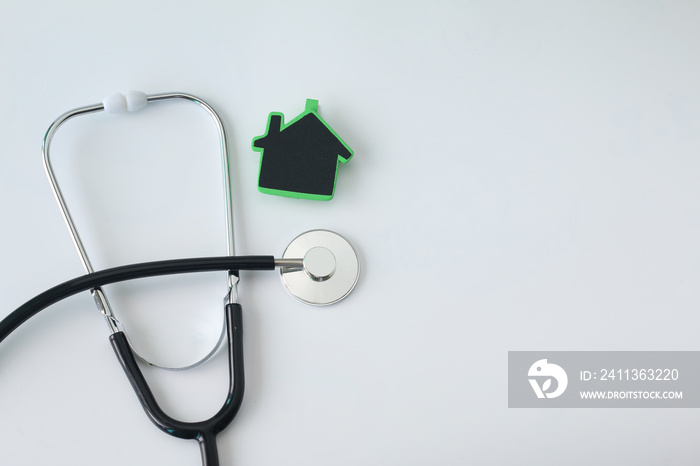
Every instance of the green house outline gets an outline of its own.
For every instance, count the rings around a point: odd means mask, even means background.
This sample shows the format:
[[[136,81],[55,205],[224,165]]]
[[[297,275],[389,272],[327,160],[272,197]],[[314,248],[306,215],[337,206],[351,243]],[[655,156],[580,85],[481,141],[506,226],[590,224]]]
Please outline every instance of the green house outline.
[[[318,100],[311,99],[307,99],[304,112],[303,112],[287,123],[284,122],[284,115],[280,112],[272,112],[269,114],[266,126],[266,131],[264,135],[253,138],[251,145],[252,150],[260,153],[260,160],[258,168],[258,177],[259,177],[264,155],[264,148],[255,147],[256,142],[268,136],[268,134],[272,117],[279,116],[281,120],[280,128],[280,132],[293,125],[299,120],[309,114],[313,114],[324,126],[347,150],[351,155],[345,158],[336,153],[336,168],[334,178],[332,194],[328,195],[303,193],[292,191],[281,190],[262,187],[258,184],[258,190],[263,193],[268,194],[294,198],[316,200],[331,200],[335,191],[335,186],[337,181],[338,169],[340,163],[346,163],[351,159],[354,154],[352,150],[335,131],[318,113]]]

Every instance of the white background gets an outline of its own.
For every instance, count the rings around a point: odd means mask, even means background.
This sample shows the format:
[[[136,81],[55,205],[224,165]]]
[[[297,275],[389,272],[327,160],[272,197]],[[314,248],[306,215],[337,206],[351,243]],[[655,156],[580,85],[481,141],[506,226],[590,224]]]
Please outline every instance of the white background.
[[[503,2],[499,1],[195,2],[10,1],[0,4],[0,213],[0,317],[43,290],[83,273],[48,186],[40,160],[41,139],[52,120],[66,110],[97,102],[114,91],[188,92],[206,99],[220,112],[229,132],[238,254],[281,254],[290,240],[307,229],[326,228],[342,233],[356,246],[364,269],[356,290],[345,301],[328,308],[311,308],[290,298],[272,272],[242,274],[241,299],[245,313],[247,392],[238,418],[218,437],[222,464],[250,465],[695,464],[700,456],[697,410],[520,410],[507,408],[507,351],[512,350],[698,350],[700,287],[700,3],[689,1]],[[130,116],[93,115],[67,124],[55,137],[56,169],[98,268],[145,260],[224,254],[217,143],[209,119],[195,107],[173,102]],[[0,463],[10,465],[199,465],[197,443],[168,437],[147,420],[108,343],[108,330],[86,293],[53,305],[0,344]],[[303,111],[306,97],[320,100],[320,113],[356,153],[340,170],[335,199],[326,203],[273,197],[256,192],[258,154],[250,150],[251,138],[263,134],[268,112],[281,111],[288,120]],[[168,315],[194,329],[162,354],[197,346],[191,339],[215,329],[226,284],[218,273],[115,287],[112,295],[119,317],[137,322],[133,337],[149,335],[138,319],[162,325]],[[166,411],[187,421],[205,418],[217,411],[226,391],[225,357],[221,352],[209,365],[184,373],[145,372]],[[176,305],[197,300],[196,309],[180,312]]]

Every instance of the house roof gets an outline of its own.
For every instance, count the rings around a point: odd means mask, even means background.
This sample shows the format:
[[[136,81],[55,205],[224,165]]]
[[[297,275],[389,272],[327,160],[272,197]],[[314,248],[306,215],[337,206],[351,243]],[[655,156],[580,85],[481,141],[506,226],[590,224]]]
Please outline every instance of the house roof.
[[[322,150],[327,154],[336,155],[341,163],[346,163],[353,155],[352,150],[328,124],[317,114],[318,100],[307,99],[305,111],[287,123],[284,123],[284,114],[277,112],[270,113],[265,135],[253,139],[252,146],[253,150],[259,151],[268,147],[276,141],[278,133],[283,134],[285,138],[285,144],[295,145],[299,147],[315,148],[315,150]]]

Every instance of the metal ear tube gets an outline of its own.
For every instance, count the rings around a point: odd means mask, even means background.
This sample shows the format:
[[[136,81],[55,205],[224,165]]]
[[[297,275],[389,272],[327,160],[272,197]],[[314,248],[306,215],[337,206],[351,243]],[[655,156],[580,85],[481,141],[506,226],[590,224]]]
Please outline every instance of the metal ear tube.
[[[232,199],[227,138],[222,120],[214,109],[203,100],[191,95],[182,93],[173,93],[149,95],[136,91],[130,91],[123,94],[119,93],[112,94],[104,99],[102,103],[77,108],[69,111],[58,117],[50,126],[43,140],[42,157],[46,174],[63,218],[86,273],[95,272],[61,190],[51,163],[50,148],[53,137],[59,128],[67,121],[78,116],[104,111],[111,114],[139,111],[152,102],[179,100],[195,103],[212,117],[218,132],[223,177],[227,242],[227,253],[231,256],[235,255],[235,241],[234,236]],[[105,317],[112,333],[124,330],[114,313],[105,293],[99,286],[91,291],[97,308]],[[203,358],[188,365],[180,367],[167,367],[153,363],[143,356],[136,353],[137,357],[152,366],[170,370],[183,370],[201,365],[217,352],[224,338],[225,327],[222,327],[221,333],[214,345]],[[229,300],[236,295],[237,277],[229,274],[228,282],[229,292]]]

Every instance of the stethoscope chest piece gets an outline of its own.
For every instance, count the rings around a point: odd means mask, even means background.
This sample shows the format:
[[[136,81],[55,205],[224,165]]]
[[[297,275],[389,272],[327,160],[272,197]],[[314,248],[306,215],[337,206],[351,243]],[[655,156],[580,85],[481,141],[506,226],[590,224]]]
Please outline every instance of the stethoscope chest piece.
[[[319,306],[328,305],[338,302],[349,294],[354,288],[358,280],[360,270],[358,257],[354,249],[346,239],[336,233],[326,230],[313,230],[304,233],[295,238],[289,245],[283,255],[283,259],[303,258],[303,267],[284,267],[280,269],[282,281],[285,287],[292,296],[303,303]]]

